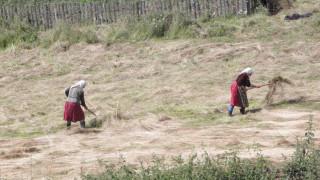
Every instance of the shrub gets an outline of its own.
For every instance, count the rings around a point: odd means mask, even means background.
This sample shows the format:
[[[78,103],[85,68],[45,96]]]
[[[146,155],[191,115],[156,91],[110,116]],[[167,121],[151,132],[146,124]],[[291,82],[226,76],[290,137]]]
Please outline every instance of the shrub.
[[[284,171],[285,173],[286,178],[295,179],[319,179],[320,177],[320,149],[315,148],[314,139],[314,131],[312,128],[312,117],[311,115],[308,124],[308,128],[306,129],[305,136],[302,140],[303,141],[298,141],[297,144],[295,152],[293,157],[288,161]]]
[[[312,126],[312,117],[310,117],[308,129],[307,127],[305,135],[302,141],[298,141],[294,155],[290,160],[280,164],[273,164],[260,154],[255,159],[242,159],[238,157],[236,151],[229,152],[218,156],[216,159],[211,159],[207,153],[203,154],[201,158],[197,158],[197,154],[190,156],[186,161],[180,156],[172,157],[172,164],[166,164],[164,156],[153,156],[152,165],[144,166],[142,161],[139,166],[129,166],[125,165],[125,160],[122,159],[120,166],[107,162],[100,161],[100,164],[105,166],[105,171],[101,174],[97,175],[89,174],[82,177],[87,180],[96,179],[177,179],[320,179],[320,149],[315,147],[313,136],[314,136]]]
[[[37,46],[39,42],[38,33],[39,30],[37,28],[30,25],[28,23],[16,21],[17,22],[10,22],[10,23],[4,20],[1,20],[0,23],[1,23],[0,34],[0,49],[4,49],[11,45],[17,45],[20,43],[28,44],[29,45],[24,47],[32,47]]]

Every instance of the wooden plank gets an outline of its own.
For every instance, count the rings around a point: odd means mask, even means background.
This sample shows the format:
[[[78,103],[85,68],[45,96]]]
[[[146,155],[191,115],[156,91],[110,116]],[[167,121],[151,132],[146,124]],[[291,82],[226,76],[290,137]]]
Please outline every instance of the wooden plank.
[[[88,7],[88,11],[87,9],[88,15],[88,19],[86,19],[90,22],[94,22],[94,17],[93,6],[93,2],[89,2],[87,5]]]
[[[25,9],[26,11],[26,15],[27,21],[30,25],[31,23],[31,18],[28,4],[25,8],[27,9]],[[8,19],[10,19],[10,12],[8,9]]]
[[[172,10],[172,4],[171,0],[168,0],[168,8],[171,12]]]
[[[187,14],[186,1],[187,0],[180,0],[180,5],[182,12]]]
[[[198,18],[201,16],[200,7],[200,5],[199,0],[195,0],[196,7]]]
[[[18,21],[19,17],[17,11],[18,13],[17,8],[17,6],[15,6],[17,5],[13,6],[13,10],[14,14],[13,13],[14,19],[17,19]]]
[[[10,20],[11,18],[11,14],[9,6],[6,6],[7,15],[7,19]],[[28,12],[26,17],[28,17],[29,13],[28,15]],[[28,19],[29,21],[29,18]]]
[[[111,3],[109,0],[108,5],[108,9],[109,19],[109,23],[112,23],[113,22],[111,8]]]
[[[188,0],[189,4],[189,11],[190,15],[192,15],[193,9],[193,0]]]
[[[205,8],[204,4],[205,4],[204,0],[198,0],[199,4],[199,8],[198,6],[199,10],[199,16],[202,17],[200,16],[205,13],[203,13],[204,11],[204,6]]]
[[[235,6],[235,0],[231,0],[230,3],[231,8],[230,6],[231,10],[231,14],[235,14],[235,8],[234,10]]]
[[[218,13],[220,18],[222,15],[223,8],[222,5],[222,0],[219,0]]]
[[[82,16],[83,18],[82,9],[82,5],[81,7],[82,3],[79,2],[75,4],[77,4],[77,9],[78,19],[78,23],[82,24],[80,23],[83,21]]]
[[[60,6],[61,10],[61,16],[63,17],[61,17],[63,22],[66,22],[65,7],[65,4],[63,3],[61,3],[61,8]]]
[[[80,2],[78,6],[80,6],[77,8],[79,8],[80,22],[81,25],[85,20],[84,5],[84,3]]]
[[[114,5],[115,4],[116,15],[116,19],[115,20],[119,19],[119,1],[115,1]]]
[[[103,14],[103,21],[104,23],[107,22],[107,16],[106,9],[107,5],[106,7],[106,2],[104,1],[102,2]]]
[[[39,14],[39,18],[42,20],[40,21],[42,26],[43,26],[44,30],[46,28],[45,23],[44,9],[44,5],[42,4],[38,4],[38,8],[37,6]]]
[[[244,0],[240,0],[240,11],[242,15],[244,12]]]
[[[12,20],[12,17],[11,6],[8,6],[8,19],[11,20]]]
[[[135,9],[136,9],[135,5],[135,1],[133,0],[131,2],[130,0],[131,6],[131,14],[133,18],[135,15]]]
[[[89,12],[88,3],[85,3],[84,5],[84,9],[85,13],[84,11],[85,17],[85,21],[88,22],[89,20],[88,21],[89,16],[87,15],[89,14],[88,10]]]
[[[251,2],[252,1],[248,0],[246,2],[246,11],[247,13],[245,14],[250,15],[251,13]]]
[[[53,14],[52,16],[53,10],[51,8],[51,4],[48,4],[49,11],[48,15],[49,17],[49,28],[52,28],[53,26]]]
[[[193,13],[195,18],[197,18],[197,13],[196,4],[195,0],[192,0]]]
[[[113,0],[112,4],[113,8],[111,9],[113,10],[114,22],[117,22],[117,15],[115,2]]]
[[[0,6],[0,15],[1,19],[4,19],[3,14],[3,6]]]
[[[210,7],[210,1],[208,0],[206,0],[206,10],[208,18],[211,18]]]
[[[53,24],[56,24],[58,22],[58,18],[57,5],[56,4],[52,4],[52,8],[51,6],[53,13],[53,17],[54,15],[53,20]]]
[[[117,13],[118,19],[121,19],[122,13],[122,3],[118,1],[116,1]]]
[[[94,9],[93,7],[94,14],[93,18],[94,16],[94,22],[96,25],[98,20],[97,11],[97,2],[93,2],[93,5]]]
[[[239,0],[236,0],[236,15],[240,14],[239,13]]]
[[[180,10],[182,9],[180,5],[181,5],[180,1],[179,0],[175,0],[175,6],[179,12],[183,12]]]
[[[39,26],[43,25],[43,16],[42,16],[40,8],[41,8],[39,4],[36,5],[37,12],[38,26],[41,27]]]
[[[37,14],[37,10],[36,6],[32,6],[33,11],[34,15],[35,25],[38,26],[39,26],[39,22]],[[18,13],[17,12],[17,14],[18,14]]]
[[[11,17],[11,13],[12,15],[11,11],[10,6],[7,6],[7,10],[8,14],[7,12],[8,16],[8,19],[11,20],[12,20]]]
[[[129,16],[130,14],[130,10],[131,6],[129,1],[125,1],[126,6],[125,11],[125,16]]]
[[[3,14],[3,18],[6,19],[7,19],[7,16],[6,7],[4,7],[6,6],[2,7]]]
[[[71,24],[74,24],[75,21],[74,14],[73,8],[74,10],[73,5],[72,3],[68,3],[68,9],[70,13],[69,12],[70,16]]]
[[[46,31],[49,27],[49,11],[48,4],[45,4],[44,7],[45,9],[44,13],[45,11],[45,19],[46,17],[45,21],[46,19],[45,26]]]
[[[56,7],[56,11],[57,17],[56,22],[57,24],[60,20],[60,3],[56,3],[55,5]]]
[[[141,0],[139,1],[140,11],[140,15],[143,16],[144,15],[143,6],[143,0]]]
[[[99,14],[100,24],[103,24],[104,20],[103,15],[103,9],[102,5],[103,7],[102,2],[99,2],[99,7],[98,5],[99,10]]]
[[[227,11],[227,15],[230,15],[231,13],[230,9],[230,5],[229,0],[226,0],[226,5]]]
[[[223,4],[224,11],[223,9],[224,16],[227,16],[228,14],[227,5],[227,1],[229,0],[223,0],[224,1]]]
[[[139,1],[137,1],[136,4],[136,11],[137,15],[136,13],[138,20],[140,17],[140,13],[139,15],[140,11],[139,9],[140,9],[139,5]]]
[[[69,3],[65,3],[66,13],[66,20],[68,23],[72,23],[71,20],[71,14],[70,10],[71,12],[70,4]]]

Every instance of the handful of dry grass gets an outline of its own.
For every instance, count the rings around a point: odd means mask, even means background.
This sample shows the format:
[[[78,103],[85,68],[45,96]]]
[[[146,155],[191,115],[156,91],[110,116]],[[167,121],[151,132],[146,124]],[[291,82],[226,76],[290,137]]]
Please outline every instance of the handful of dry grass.
[[[292,85],[294,84],[289,80],[289,79],[281,77],[282,76],[277,76],[275,77],[269,81],[269,84],[272,84],[269,86],[269,90],[265,98],[265,103],[267,104],[271,104],[273,100],[273,97],[276,92],[280,87],[282,94],[284,93],[284,89],[283,85],[287,84]]]

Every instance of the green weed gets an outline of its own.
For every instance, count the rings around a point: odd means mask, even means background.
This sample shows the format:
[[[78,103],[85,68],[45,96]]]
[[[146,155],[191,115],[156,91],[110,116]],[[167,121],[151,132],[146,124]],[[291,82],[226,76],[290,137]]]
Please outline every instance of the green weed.
[[[185,159],[181,155],[172,157],[171,163],[166,163],[164,156],[153,156],[152,164],[146,165],[142,162],[137,166],[127,166],[125,160],[122,156],[119,164],[114,164],[100,160],[99,164],[105,168],[103,173],[97,175],[91,174],[84,175],[83,178],[88,180],[97,179],[149,179],[225,179],[320,179],[320,152],[319,148],[316,148],[314,142],[314,131],[312,128],[312,117],[310,117],[304,139],[297,142],[296,149],[293,157],[289,159],[284,163],[273,163],[269,161],[258,152],[256,158],[249,159],[243,158],[239,158],[236,151],[227,152],[213,159],[206,153],[199,157],[197,154],[192,155]]]

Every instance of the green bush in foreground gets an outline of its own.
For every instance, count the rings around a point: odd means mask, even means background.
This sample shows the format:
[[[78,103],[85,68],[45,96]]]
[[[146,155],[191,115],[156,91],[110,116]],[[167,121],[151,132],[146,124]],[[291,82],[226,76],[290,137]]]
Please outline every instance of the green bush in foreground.
[[[298,141],[294,155],[283,163],[272,163],[262,156],[258,154],[257,158],[251,159],[242,159],[238,157],[236,152],[227,153],[220,155],[215,159],[213,159],[206,153],[199,158],[195,155],[191,156],[185,161],[181,156],[173,157],[171,164],[165,164],[165,157],[154,156],[151,165],[146,166],[142,163],[138,166],[126,166],[124,159],[121,164],[117,165],[103,161],[99,163],[105,167],[105,171],[98,175],[89,174],[82,177],[85,179],[89,180],[104,179],[164,179],[168,180],[175,179],[235,179],[239,180],[250,179],[309,179],[311,180],[320,178],[320,152],[319,148],[315,148],[312,129],[312,117],[310,117],[309,126],[306,130],[305,137],[300,141]]]
[[[75,25],[70,25],[66,23],[63,23],[58,25],[52,30],[51,31],[51,35],[49,35],[50,33],[45,34],[48,35],[42,39],[41,43],[44,48],[47,48],[54,44],[55,42],[59,41],[63,43],[64,43],[65,48],[63,49],[67,50],[72,45],[78,43],[82,41],[87,43],[90,44],[98,43],[99,41],[97,34],[93,31],[86,27],[82,28]]]

